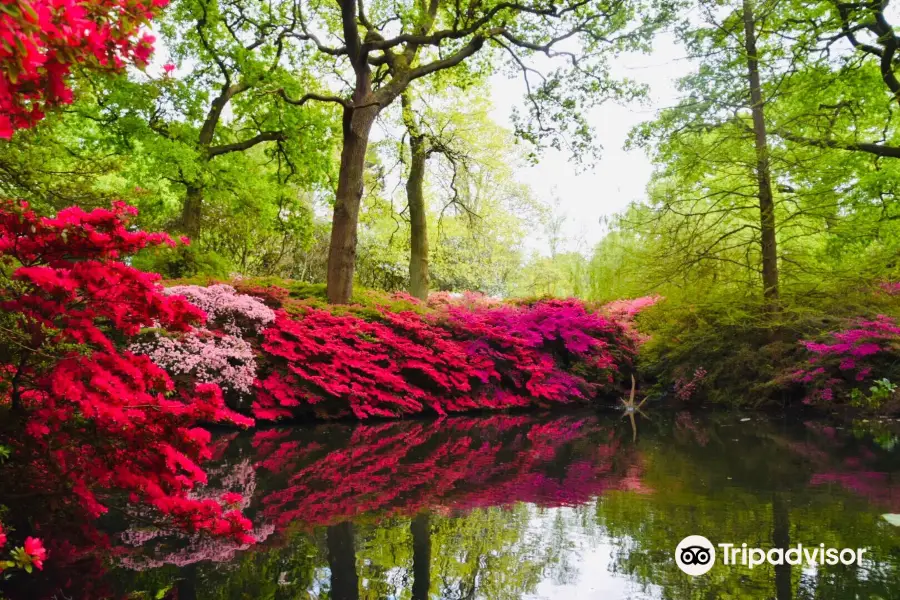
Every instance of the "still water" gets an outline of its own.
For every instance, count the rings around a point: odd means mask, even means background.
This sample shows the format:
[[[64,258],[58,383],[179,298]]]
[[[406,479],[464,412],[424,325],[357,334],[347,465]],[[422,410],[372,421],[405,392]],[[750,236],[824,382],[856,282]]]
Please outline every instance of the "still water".
[[[105,523],[111,544],[102,559],[86,557],[71,570],[46,568],[23,589],[4,590],[9,598],[274,599],[521,599],[766,598],[879,599],[900,598],[900,529],[882,515],[900,512],[900,422],[874,421],[854,425],[726,414],[697,415],[686,412],[639,417],[635,426],[620,414],[512,415],[268,430],[220,436],[206,495],[219,498],[226,490],[243,494],[245,513],[253,518],[259,543],[249,548],[161,531],[140,515],[112,514]],[[719,560],[708,573],[695,579],[681,572],[673,559],[677,543],[690,534],[706,536],[713,542],[763,548],[805,546],[868,549],[861,565],[725,566]]]

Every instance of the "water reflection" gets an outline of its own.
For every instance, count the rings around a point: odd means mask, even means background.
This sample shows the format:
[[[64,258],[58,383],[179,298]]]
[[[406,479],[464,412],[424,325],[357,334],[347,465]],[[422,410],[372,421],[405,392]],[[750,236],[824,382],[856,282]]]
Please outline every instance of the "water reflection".
[[[835,598],[900,598],[900,532],[879,515],[900,510],[900,464],[895,424],[877,423],[842,430],[822,423],[679,414],[643,420],[637,441],[622,415],[510,416],[382,423],[355,427],[343,423],[303,429],[278,429],[221,437],[207,495],[241,492],[261,543],[248,548],[157,530],[138,515],[110,517],[111,551],[105,554],[109,569],[51,569],[27,581],[9,581],[0,590],[10,598],[154,598],[211,600],[243,598],[345,600],[368,599],[671,598]],[[715,541],[769,548],[795,544],[869,548],[870,560],[862,566],[803,566],[717,567],[696,580],[680,572],[671,555],[679,540],[698,533]]]

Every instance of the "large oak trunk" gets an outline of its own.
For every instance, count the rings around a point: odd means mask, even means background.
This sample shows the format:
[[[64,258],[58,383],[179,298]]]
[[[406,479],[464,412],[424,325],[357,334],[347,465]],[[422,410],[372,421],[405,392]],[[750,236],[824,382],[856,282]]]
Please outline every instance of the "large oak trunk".
[[[199,236],[201,224],[203,196],[203,191],[201,187],[192,185],[187,187],[186,194],[183,206],[180,227],[180,229],[188,238],[195,239]]]
[[[755,148],[757,164],[756,168],[760,214],[762,265],[762,276],[765,299],[773,303],[779,298],[779,284],[775,218],[766,127],[759,71],[754,16],[751,0],[743,0],[743,15],[745,34],[745,48],[746,52]]]
[[[409,293],[413,296],[422,300],[427,300],[429,285],[428,255],[429,251],[425,203],[423,190],[426,155],[422,138],[414,137],[410,139],[411,155],[411,166],[406,186],[411,225],[409,270],[410,274]]]
[[[371,130],[378,112],[378,105],[372,105],[359,108],[345,108],[343,132],[343,145],[333,217],[327,272],[327,297],[329,302],[337,304],[348,303],[351,297],[356,255],[358,218],[363,189],[366,151]]]

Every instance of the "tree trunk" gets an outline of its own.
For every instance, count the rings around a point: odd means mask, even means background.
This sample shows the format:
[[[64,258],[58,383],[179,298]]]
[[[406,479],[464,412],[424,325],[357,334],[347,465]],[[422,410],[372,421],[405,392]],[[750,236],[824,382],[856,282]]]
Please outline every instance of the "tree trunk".
[[[195,240],[199,237],[202,212],[203,194],[203,190],[201,186],[188,185],[182,211],[180,230],[190,239]]]
[[[430,587],[431,538],[430,515],[426,511],[415,516],[411,522],[410,527],[413,545],[413,571],[412,600],[428,600]]]
[[[756,167],[760,213],[762,262],[762,275],[765,299],[774,305],[779,296],[779,285],[774,208],[765,118],[759,70],[754,17],[752,0],[743,0],[743,15],[745,34],[745,48],[747,56],[747,63],[756,157]]]
[[[331,574],[331,600],[359,600],[358,578],[356,567],[356,559],[354,543],[354,534],[352,522],[346,522],[327,527],[326,542],[328,553],[328,561]]]
[[[348,303],[352,294],[352,287],[356,255],[358,218],[363,189],[366,152],[370,133],[379,109],[376,104],[359,108],[344,108],[343,142],[338,183],[334,208],[327,271],[327,298],[330,303],[339,304]]]
[[[429,281],[428,258],[429,252],[425,200],[423,191],[426,157],[426,153],[422,137],[411,137],[410,141],[411,155],[411,166],[406,186],[408,203],[410,214],[410,255],[409,270],[410,274],[409,293],[413,296],[422,300],[427,300],[429,289]]]
[[[182,577],[178,580],[176,585],[177,595],[177,600],[197,600],[198,596],[197,591],[197,584],[198,572],[197,565],[193,564],[182,571]]]

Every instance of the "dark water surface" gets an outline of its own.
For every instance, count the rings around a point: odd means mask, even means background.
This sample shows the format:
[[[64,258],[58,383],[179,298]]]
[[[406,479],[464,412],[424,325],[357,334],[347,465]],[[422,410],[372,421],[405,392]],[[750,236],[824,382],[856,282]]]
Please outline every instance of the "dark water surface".
[[[260,542],[249,549],[205,538],[190,538],[158,530],[142,515],[111,514],[106,523],[113,542],[106,569],[86,557],[70,569],[49,566],[22,588],[6,587],[7,597],[221,599],[442,599],[767,598],[900,598],[900,530],[882,515],[900,512],[900,423],[875,421],[838,427],[817,421],[679,413],[639,418],[636,433],[623,415],[502,416],[269,430],[222,436],[204,495],[219,497],[227,490],[241,493]],[[689,534],[704,535],[713,542],[764,548],[796,546],[868,549],[862,565],[727,566],[718,561],[709,573],[695,579],[681,572],[673,559],[676,544]]]

